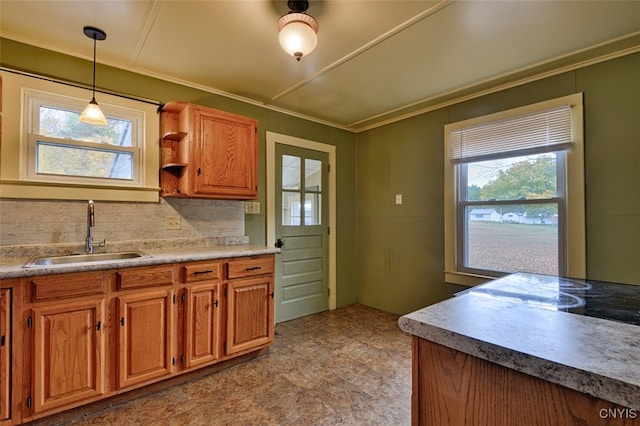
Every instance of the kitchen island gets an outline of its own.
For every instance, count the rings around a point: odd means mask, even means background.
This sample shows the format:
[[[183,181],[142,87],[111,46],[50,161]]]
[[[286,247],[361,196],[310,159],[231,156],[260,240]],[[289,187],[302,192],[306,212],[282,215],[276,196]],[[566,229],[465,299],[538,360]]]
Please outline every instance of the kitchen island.
[[[603,309],[607,302],[603,296],[607,291],[607,283],[569,279],[531,274],[514,274],[460,293],[455,297],[404,316],[399,319],[401,329],[413,335],[413,378],[412,419],[414,425],[428,425],[599,424],[640,424],[640,328],[636,322],[640,317],[640,286],[611,284],[619,305],[623,305],[624,315],[615,321],[604,318]],[[620,310],[613,310],[613,316],[621,316]]]

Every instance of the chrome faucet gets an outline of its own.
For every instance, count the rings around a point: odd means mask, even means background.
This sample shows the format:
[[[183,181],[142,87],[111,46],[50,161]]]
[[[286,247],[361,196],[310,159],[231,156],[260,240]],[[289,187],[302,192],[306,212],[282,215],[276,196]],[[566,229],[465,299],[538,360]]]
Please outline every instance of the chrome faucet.
[[[106,239],[101,242],[93,242],[92,229],[95,225],[95,213],[94,204],[93,200],[88,200],[87,223],[87,231],[86,242],[85,246],[87,254],[94,254],[94,247],[103,247],[106,243]]]

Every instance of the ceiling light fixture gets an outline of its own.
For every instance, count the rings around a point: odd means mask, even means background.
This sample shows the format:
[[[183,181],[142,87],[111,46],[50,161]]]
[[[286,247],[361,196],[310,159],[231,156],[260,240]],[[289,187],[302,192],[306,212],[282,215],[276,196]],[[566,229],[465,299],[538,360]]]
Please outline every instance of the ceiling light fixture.
[[[279,19],[277,25],[279,32],[279,41],[282,48],[289,54],[295,57],[297,61],[314,50],[317,44],[317,34],[319,27],[317,20],[306,13],[309,1],[296,1],[288,0],[288,5],[290,12]]]
[[[106,39],[106,33],[103,31],[97,28],[89,26],[85,26],[83,31],[86,36],[94,40],[93,74],[92,95],[91,100],[80,116],[79,121],[96,125],[107,125],[107,120],[102,112],[95,99],[95,91],[96,61],[96,41],[99,40],[101,41]]]

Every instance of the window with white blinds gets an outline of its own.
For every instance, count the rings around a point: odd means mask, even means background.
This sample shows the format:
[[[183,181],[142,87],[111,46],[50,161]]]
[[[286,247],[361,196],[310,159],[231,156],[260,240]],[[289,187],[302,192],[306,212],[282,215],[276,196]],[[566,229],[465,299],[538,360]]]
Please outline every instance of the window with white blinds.
[[[445,282],[466,285],[480,284],[490,278],[518,271],[584,278],[586,269],[585,238],[583,111],[582,94],[578,93],[538,103],[445,125],[444,170]]]
[[[481,161],[492,159],[529,155],[569,149],[571,145],[572,131],[571,108],[568,104],[560,107],[549,110],[486,123],[452,130],[449,135],[449,158],[454,163],[464,163]]]

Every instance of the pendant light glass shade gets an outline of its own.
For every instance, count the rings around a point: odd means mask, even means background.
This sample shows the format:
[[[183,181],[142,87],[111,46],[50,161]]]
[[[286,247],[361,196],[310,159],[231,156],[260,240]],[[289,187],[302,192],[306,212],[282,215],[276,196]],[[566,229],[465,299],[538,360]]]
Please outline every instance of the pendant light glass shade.
[[[293,10],[279,19],[277,26],[279,33],[279,42],[284,51],[293,56],[299,61],[302,57],[311,53],[315,48],[317,44],[317,34],[319,27],[318,23],[315,18],[305,13],[308,6],[308,2],[293,2],[289,1],[289,7]]]
[[[90,102],[83,111],[79,118],[80,121],[85,123],[97,125],[106,125],[108,124],[107,120],[104,115],[96,101],[94,97]]]
[[[96,41],[101,39],[101,41],[106,39],[106,33],[98,28],[86,26],[83,30],[85,35],[94,41],[93,75],[92,94],[92,99],[79,117],[79,121],[90,124],[99,125],[107,125],[108,123],[95,98],[95,87],[96,65]]]

